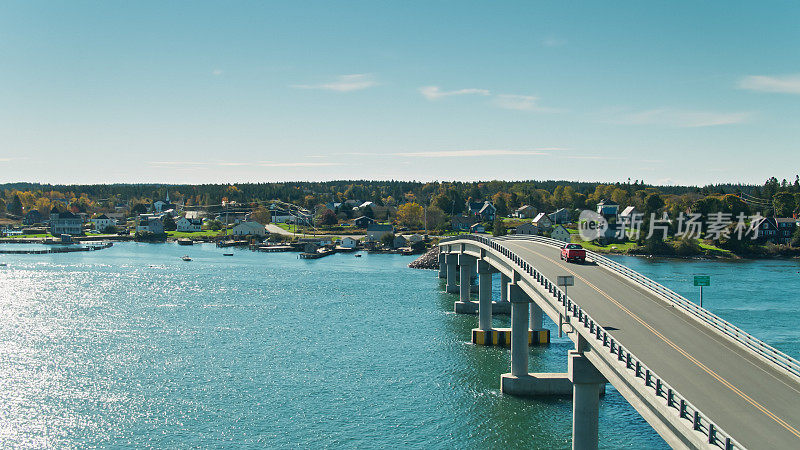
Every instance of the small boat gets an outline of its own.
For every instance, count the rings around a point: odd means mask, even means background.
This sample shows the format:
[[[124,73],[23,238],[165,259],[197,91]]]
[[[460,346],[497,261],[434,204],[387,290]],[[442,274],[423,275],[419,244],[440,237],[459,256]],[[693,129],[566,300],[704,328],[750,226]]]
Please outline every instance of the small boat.
[[[7,263],[0,263],[0,267],[6,267],[7,265]]]
[[[235,254],[231,253],[224,253],[223,256],[232,256]]]
[[[363,255],[359,254],[356,254],[353,256],[357,257],[361,257]]]
[[[180,258],[184,261],[192,261],[192,259],[187,255],[185,255]]]
[[[188,238],[181,238],[177,240],[177,241],[179,245],[193,245],[193,240]]]

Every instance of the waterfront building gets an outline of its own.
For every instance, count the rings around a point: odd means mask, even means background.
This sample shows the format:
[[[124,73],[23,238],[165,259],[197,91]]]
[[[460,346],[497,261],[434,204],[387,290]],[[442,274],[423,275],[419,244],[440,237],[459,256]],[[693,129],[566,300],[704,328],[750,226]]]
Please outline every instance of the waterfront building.
[[[197,218],[193,218],[181,217],[176,223],[177,231],[182,232],[197,232],[201,231],[202,224],[202,220]]]
[[[55,236],[66,235],[83,235],[82,222],[80,217],[68,211],[60,212],[53,210],[50,215],[50,232]]]
[[[267,232],[265,226],[255,221],[246,221],[240,223],[233,227],[232,232],[233,236],[265,236]]]

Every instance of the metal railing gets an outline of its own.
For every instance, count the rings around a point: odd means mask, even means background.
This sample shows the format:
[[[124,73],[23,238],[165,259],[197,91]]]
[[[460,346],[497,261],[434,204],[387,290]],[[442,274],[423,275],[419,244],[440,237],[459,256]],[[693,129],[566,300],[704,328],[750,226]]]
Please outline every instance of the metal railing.
[[[595,252],[587,250],[587,254],[597,263],[647,289],[687,312],[692,316],[713,328],[729,338],[743,345],[786,371],[791,375],[800,378],[800,361],[799,361],[767,344],[738,327],[728,322],[657,282],[644,276],[629,268]],[[505,239],[537,241],[547,245],[559,248],[563,246],[564,242],[540,236],[509,236]]]
[[[566,296],[561,289],[522,258],[501,244],[501,240],[494,239],[478,235],[466,234],[441,240],[440,245],[461,239],[479,242],[490,247],[518,266],[521,271],[528,274],[538,283],[582,325],[602,348],[607,348],[611,357],[609,361],[623,367],[637,379],[643,381],[643,386],[665,402],[666,406],[674,411],[681,420],[686,422],[692,430],[703,435],[707,443],[726,450],[746,448],[707,417],[696,407],[667,383],[623,346],[616,342],[612,336],[575,302]],[[544,238],[534,239],[552,246],[562,246],[563,242]],[[569,324],[573,319],[567,318]]]

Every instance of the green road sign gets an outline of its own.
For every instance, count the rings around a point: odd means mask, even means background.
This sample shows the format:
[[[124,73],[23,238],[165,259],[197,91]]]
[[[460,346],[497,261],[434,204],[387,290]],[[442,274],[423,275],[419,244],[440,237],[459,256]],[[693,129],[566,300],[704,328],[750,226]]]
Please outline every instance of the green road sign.
[[[694,286],[710,286],[710,276],[706,276],[705,275],[701,276],[694,276]]]

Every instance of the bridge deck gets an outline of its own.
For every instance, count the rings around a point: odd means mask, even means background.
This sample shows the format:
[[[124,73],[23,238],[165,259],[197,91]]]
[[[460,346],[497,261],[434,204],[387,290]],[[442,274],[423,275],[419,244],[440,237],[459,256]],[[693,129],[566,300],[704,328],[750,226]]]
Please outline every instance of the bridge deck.
[[[748,448],[800,448],[800,383],[689,318],[649,291],[599,266],[589,263],[582,265],[563,262],[558,249],[532,241],[502,239],[502,244],[530,263],[552,281],[559,275],[573,274],[576,285],[568,288],[569,295],[618,341],[716,423]]]

